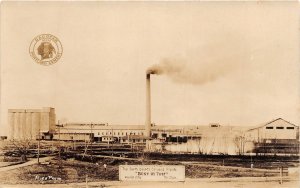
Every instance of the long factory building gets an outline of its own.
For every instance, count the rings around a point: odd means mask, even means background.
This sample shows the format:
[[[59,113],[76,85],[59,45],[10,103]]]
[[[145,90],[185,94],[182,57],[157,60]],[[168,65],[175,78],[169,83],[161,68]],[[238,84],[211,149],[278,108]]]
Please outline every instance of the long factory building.
[[[111,125],[99,123],[66,123],[59,127],[58,127],[56,132],[53,138],[55,140],[59,140],[57,139],[68,141],[87,141],[92,140],[95,142],[121,142],[129,137],[135,136],[139,136],[139,139],[135,140],[138,142],[146,142],[147,137],[144,136],[145,132],[144,126],[138,125]]]

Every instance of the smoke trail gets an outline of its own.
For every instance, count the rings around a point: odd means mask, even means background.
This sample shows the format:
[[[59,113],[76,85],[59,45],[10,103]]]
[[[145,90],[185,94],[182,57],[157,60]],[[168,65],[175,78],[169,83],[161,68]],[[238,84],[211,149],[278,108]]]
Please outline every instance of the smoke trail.
[[[177,83],[203,84],[214,81],[223,76],[235,70],[240,67],[241,63],[246,61],[247,59],[245,56],[245,46],[241,46],[239,42],[234,42],[237,40],[224,40],[217,43],[216,42],[208,44],[188,54],[187,54],[185,58],[166,58],[162,59],[160,63],[154,65],[147,70],[148,75],[149,74],[166,75],[171,78],[171,80]]]

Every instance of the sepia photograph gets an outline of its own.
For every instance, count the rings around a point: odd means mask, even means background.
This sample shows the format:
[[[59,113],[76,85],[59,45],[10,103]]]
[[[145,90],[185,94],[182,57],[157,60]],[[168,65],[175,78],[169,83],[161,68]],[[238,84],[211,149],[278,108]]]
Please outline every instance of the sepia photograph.
[[[151,188],[155,187],[172,188],[220,188],[298,188],[300,184],[299,132],[300,118],[300,13],[299,1],[260,0],[180,1],[4,1],[0,5],[0,188]]]

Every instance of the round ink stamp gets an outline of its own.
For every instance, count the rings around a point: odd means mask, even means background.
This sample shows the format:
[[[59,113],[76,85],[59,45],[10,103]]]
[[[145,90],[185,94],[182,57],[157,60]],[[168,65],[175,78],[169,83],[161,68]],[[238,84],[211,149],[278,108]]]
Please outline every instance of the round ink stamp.
[[[55,63],[61,58],[63,51],[62,45],[58,38],[50,34],[40,34],[33,39],[30,45],[29,51],[30,55],[36,63],[47,66]]]

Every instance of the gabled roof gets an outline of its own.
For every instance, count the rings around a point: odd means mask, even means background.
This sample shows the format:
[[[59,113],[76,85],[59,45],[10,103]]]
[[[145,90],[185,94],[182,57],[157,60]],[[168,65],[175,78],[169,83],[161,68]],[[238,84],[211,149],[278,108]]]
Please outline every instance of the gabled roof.
[[[295,127],[299,127],[297,125],[293,124],[288,121],[285,120],[281,118],[277,118],[277,119],[271,121],[264,125],[268,125],[276,121],[281,120]]]
[[[280,121],[280,120],[290,125],[296,127],[300,127],[294,124],[289,122],[290,121],[285,120],[282,118],[278,118],[276,119],[275,119],[266,123],[263,124],[263,125],[247,130],[249,131],[254,130],[259,128],[264,127],[276,122],[276,121]]]

